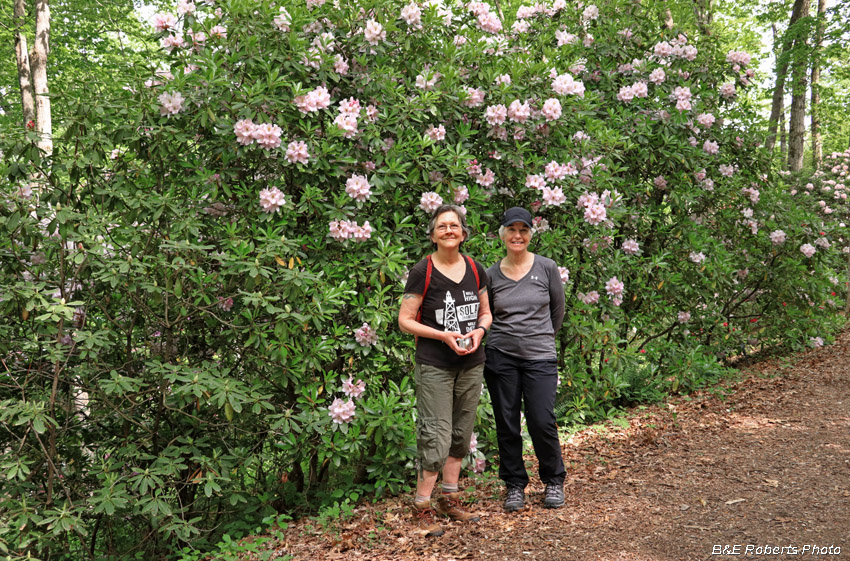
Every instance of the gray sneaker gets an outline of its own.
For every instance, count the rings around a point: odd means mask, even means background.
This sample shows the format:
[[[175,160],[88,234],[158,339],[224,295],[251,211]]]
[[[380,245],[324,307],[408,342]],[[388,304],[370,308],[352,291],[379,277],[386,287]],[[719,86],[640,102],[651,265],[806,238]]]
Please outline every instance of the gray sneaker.
[[[543,505],[546,508],[559,508],[563,506],[565,502],[565,498],[562,484],[546,484]]]
[[[506,498],[503,505],[506,512],[513,512],[522,509],[525,505],[525,494],[523,488],[511,485],[506,485]]]

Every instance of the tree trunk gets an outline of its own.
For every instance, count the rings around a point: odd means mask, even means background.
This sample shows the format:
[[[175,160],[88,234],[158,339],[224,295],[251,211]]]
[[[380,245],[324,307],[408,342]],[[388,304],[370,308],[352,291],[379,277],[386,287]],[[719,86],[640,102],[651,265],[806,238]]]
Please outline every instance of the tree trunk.
[[[665,13],[664,29],[672,30],[674,26],[674,21],[671,10],[667,6]]]
[[[26,36],[24,30],[24,25],[26,17],[26,11],[25,0],[15,0],[13,21],[18,77],[21,94],[23,121],[25,126],[35,121],[35,105],[30,62]]]
[[[36,27],[34,47],[31,59],[32,76],[36,103],[36,129],[40,135],[39,148],[47,154],[51,154],[53,149],[52,136],[51,108],[47,78],[47,60],[49,52],[50,17],[49,0],[36,0]]]
[[[693,8],[699,29],[702,35],[707,36],[711,36],[711,25],[713,18],[711,0],[694,0]]]
[[[813,166],[815,170],[819,170],[822,164],[823,156],[823,149],[822,136],[820,130],[820,62],[825,23],[825,0],[818,0],[818,8],[816,24],[815,39],[812,55],[811,86],[811,133]]]
[[[803,0],[795,0],[788,28],[783,35],[779,52],[774,49],[776,58],[776,80],[772,98],[771,113],[769,119],[768,133],[766,141],[766,149],[771,152],[775,146],[777,129],[780,116],[784,108],[785,85],[791,52],[792,42],[791,37],[792,29],[800,18],[805,4],[807,14],[808,12],[807,2]],[[776,44],[776,29],[773,25],[774,39]]]
[[[784,98],[781,107],[779,127],[780,125],[780,153],[781,161],[786,161],[788,152],[787,139],[786,116],[786,111],[784,105]]]
[[[792,54],[792,99],[789,126],[788,168],[791,172],[802,170],[806,129],[805,124],[808,57],[806,41],[809,33],[797,33]],[[800,13],[800,18],[809,17],[809,1],[803,1]]]

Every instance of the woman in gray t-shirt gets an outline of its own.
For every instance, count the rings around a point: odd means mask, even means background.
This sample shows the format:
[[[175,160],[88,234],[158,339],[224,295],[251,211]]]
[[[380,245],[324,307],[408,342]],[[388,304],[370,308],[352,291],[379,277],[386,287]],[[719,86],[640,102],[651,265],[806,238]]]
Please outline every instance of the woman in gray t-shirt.
[[[523,403],[529,433],[539,462],[539,476],[546,485],[543,507],[558,508],[564,504],[563,484],[565,472],[555,418],[554,407],[558,378],[555,336],[563,321],[565,309],[564,290],[557,265],[552,260],[527,251],[532,235],[530,213],[522,208],[514,207],[504,212],[499,233],[506,249],[506,256],[488,269],[489,295],[493,321],[486,345],[486,358],[484,375],[492,401],[497,431],[500,456],[500,476],[507,488],[504,510],[515,511],[525,507],[525,490],[529,480],[522,456],[523,447],[520,422],[520,413]]]

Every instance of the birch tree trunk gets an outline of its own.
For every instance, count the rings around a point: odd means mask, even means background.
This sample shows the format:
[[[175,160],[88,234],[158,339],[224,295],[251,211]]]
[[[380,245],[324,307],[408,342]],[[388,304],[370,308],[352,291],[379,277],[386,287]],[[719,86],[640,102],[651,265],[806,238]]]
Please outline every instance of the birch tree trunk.
[[[808,58],[806,54],[808,33],[796,33],[792,55],[793,62],[792,69],[792,100],[789,127],[788,167],[791,172],[802,170],[806,130],[805,123]],[[809,4],[807,0],[802,2],[800,13],[800,18],[809,17]]]
[[[698,26],[701,33],[705,36],[711,36],[711,25],[713,18],[713,13],[711,4],[711,0],[694,0],[693,7]]]
[[[36,25],[35,40],[31,60],[32,77],[36,109],[36,129],[40,135],[39,148],[50,155],[53,149],[52,134],[51,108],[47,78],[47,62],[49,51],[50,15],[49,0],[36,0]]]
[[[14,0],[14,9],[13,22],[18,78],[21,96],[24,126],[35,121],[35,105],[29,54],[24,26],[26,18],[26,11],[25,0]]]
[[[815,170],[820,170],[823,159],[823,149],[822,136],[820,130],[820,74],[821,50],[823,42],[825,19],[825,0],[818,0],[818,4],[815,37],[812,56],[811,85],[811,107],[810,111],[811,121],[811,134],[813,165]]]

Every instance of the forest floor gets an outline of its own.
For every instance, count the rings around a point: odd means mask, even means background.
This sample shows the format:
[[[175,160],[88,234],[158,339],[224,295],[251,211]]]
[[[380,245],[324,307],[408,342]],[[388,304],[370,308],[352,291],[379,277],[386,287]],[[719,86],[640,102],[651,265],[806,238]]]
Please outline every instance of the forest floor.
[[[483,515],[478,523],[445,522],[443,537],[419,538],[410,517],[409,496],[359,505],[349,517],[323,525],[308,520],[294,524],[242,559],[348,560],[451,560],[631,561],[763,559],[850,559],[850,333],[847,329],[833,345],[786,357],[772,358],[742,369],[736,379],[687,396],[675,397],[662,404],[635,408],[623,420],[585,429],[562,442],[567,471],[565,507],[554,510],[541,508],[543,486],[533,476],[524,510],[508,514],[501,509],[503,486],[495,479],[462,480],[472,509]],[[530,474],[537,474],[533,456],[526,457]]]

